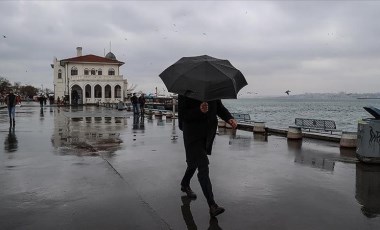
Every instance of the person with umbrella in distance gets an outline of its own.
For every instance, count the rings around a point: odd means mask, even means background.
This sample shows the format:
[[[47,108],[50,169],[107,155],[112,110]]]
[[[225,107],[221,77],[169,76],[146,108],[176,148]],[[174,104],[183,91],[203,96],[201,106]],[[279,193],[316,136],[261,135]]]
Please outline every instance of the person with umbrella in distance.
[[[183,135],[186,157],[187,167],[181,182],[181,191],[185,192],[189,198],[196,199],[196,195],[192,190],[190,186],[190,182],[197,169],[198,171],[197,176],[204,195],[208,203],[210,216],[214,217],[224,212],[224,208],[217,205],[214,198],[211,181],[209,175],[209,161],[208,157],[211,153],[217,127],[217,115],[231,125],[235,130],[237,123],[229,111],[222,104],[221,99],[230,98],[236,98],[239,90],[247,84],[245,79],[241,72],[232,66],[227,60],[223,60],[204,55],[205,56],[187,57],[181,58],[178,62],[167,68],[160,76],[167,87],[169,92],[178,93],[178,112],[179,128],[183,131]]]

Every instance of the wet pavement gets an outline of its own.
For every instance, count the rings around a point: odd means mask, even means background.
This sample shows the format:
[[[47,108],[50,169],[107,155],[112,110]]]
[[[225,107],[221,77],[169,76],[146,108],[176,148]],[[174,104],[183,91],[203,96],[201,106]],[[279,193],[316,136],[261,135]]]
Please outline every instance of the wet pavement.
[[[128,112],[96,107],[48,108],[41,109],[37,106],[22,106],[16,110],[16,128],[10,130],[6,110],[0,110],[0,141],[4,143],[0,151],[0,229],[181,229],[380,229],[380,166],[357,163],[353,150],[339,149],[339,144],[305,139],[301,142],[292,142],[283,137],[271,136],[267,138],[244,131],[220,130],[215,142],[210,162],[210,174],[217,203],[226,208],[226,212],[214,219],[210,219],[206,201],[202,194],[196,175],[192,181],[192,187],[199,197],[194,202],[184,198],[178,187],[186,166],[182,137],[175,120],[139,118]]]

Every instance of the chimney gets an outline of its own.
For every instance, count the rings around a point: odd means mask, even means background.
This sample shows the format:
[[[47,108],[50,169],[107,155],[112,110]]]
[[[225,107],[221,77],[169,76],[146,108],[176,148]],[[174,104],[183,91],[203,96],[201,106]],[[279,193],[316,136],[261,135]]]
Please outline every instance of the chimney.
[[[78,47],[76,48],[77,50],[77,57],[82,56],[82,47]]]

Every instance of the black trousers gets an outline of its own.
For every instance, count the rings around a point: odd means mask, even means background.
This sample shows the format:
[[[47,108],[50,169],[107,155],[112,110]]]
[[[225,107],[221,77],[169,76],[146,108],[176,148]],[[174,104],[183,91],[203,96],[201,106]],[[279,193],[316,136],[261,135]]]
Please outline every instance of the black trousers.
[[[206,149],[205,140],[201,140],[185,145],[186,153],[187,168],[180,184],[185,187],[190,185],[190,181],[198,168],[198,172],[197,176],[204,195],[207,200],[209,206],[215,204],[211,181],[209,175],[209,162]]]

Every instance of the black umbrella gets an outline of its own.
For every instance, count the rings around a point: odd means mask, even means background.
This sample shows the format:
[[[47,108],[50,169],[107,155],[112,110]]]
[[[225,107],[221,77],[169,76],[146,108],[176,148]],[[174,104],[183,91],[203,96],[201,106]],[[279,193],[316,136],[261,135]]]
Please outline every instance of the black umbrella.
[[[166,86],[169,92],[175,93],[201,101],[209,101],[219,99],[230,99],[237,98],[237,94],[240,89],[244,87],[247,83],[242,73],[237,69],[227,60],[218,59],[207,55],[202,56],[184,57],[166,69],[159,75]]]

